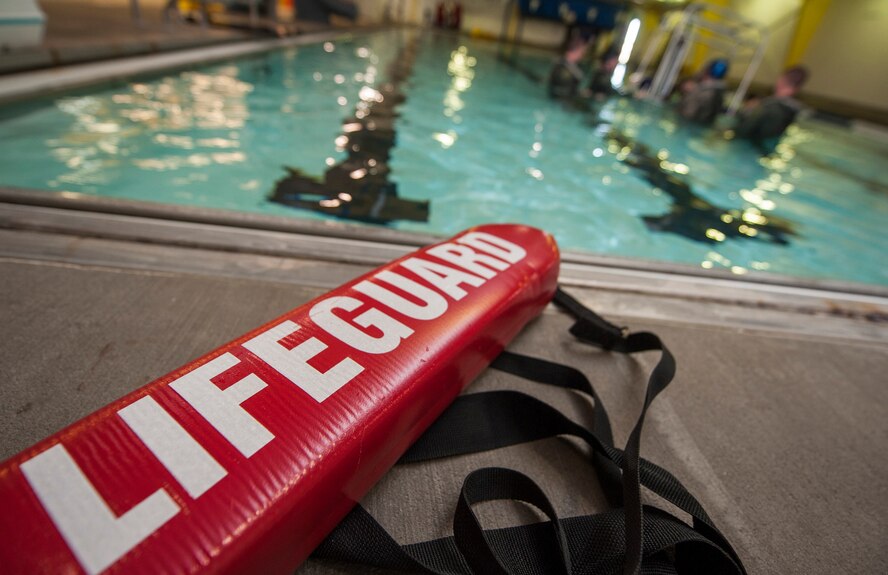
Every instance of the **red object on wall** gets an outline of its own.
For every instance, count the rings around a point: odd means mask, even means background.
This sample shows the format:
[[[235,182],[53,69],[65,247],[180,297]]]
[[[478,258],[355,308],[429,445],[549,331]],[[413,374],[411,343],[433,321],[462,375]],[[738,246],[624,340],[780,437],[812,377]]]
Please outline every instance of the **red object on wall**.
[[[440,28],[451,29],[459,29],[461,25],[461,17],[462,7],[460,2],[439,2],[436,7],[435,25]]]
[[[461,3],[457,2],[454,5],[451,11],[450,22],[450,27],[453,29],[460,29],[461,25],[461,16],[462,8]]]
[[[290,573],[461,391],[549,301],[555,292],[559,260],[556,242],[541,230],[519,225],[481,226],[394,261],[288,313],[148,385],[4,462],[0,468],[0,564],[4,573],[159,573]]]

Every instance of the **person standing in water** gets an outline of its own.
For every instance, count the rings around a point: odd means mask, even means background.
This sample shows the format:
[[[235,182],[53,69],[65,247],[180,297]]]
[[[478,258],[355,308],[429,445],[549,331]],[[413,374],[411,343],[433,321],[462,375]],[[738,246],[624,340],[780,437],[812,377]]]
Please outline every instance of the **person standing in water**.
[[[733,129],[734,137],[747,140],[764,149],[772,149],[789,125],[793,123],[800,112],[804,109],[804,105],[794,98],[809,77],[808,70],[802,66],[794,66],[784,71],[777,79],[773,95],[762,100],[752,100],[737,114],[736,123]]]
[[[723,109],[723,102],[726,89],[726,84],[724,79],[728,69],[728,62],[723,59],[716,59],[707,65],[702,74],[702,78],[697,81],[690,80],[686,88],[684,84],[678,108],[679,114],[685,119],[702,124],[712,124]]]
[[[562,55],[554,64],[547,80],[548,93],[551,98],[558,99],[571,99],[580,95],[582,86],[585,79],[585,73],[581,66],[582,61],[586,55],[589,48],[593,41],[594,35],[590,30],[570,30],[568,34],[568,39]]]

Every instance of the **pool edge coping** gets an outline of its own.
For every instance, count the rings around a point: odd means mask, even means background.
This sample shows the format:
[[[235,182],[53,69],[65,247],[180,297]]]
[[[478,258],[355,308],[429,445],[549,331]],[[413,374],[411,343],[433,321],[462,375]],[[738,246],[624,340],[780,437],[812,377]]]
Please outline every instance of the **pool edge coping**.
[[[103,216],[173,222],[183,225],[208,226],[320,238],[329,241],[357,242],[379,248],[380,256],[375,256],[373,248],[355,260],[355,254],[344,255],[342,261],[383,263],[382,257],[388,257],[392,248],[417,248],[442,239],[447,236],[359,225],[333,220],[312,220],[201,207],[168,204],[95,196],[76,192],[32,190],[18,187],[0,186],[0,204],[96,214]],[[678,280],[691,284],[705,284],[715,289],[737,289],[859,302],[868,302],[888,306],[888,287],[826,279],[802,278],[769,273],[753,272],[739,276],[727,270],[705,270],[692,265],[587,253],[567,250],[561,252],[562,280],[566,285],[595,286],[597,272],[606,270],[637,280],[647,279],[654,283],[650,288],[656,292],[657,284]],[[216,248],[248,252],[254,250],[251,246],[237,245],[237,240],[232,239],[231,244]],[[6,220],[0,217],[0,227],[11,227]],[[69,234],[62,224],[52,224],[61,228],[54,230]],[[139,242],[139,237],[129,238]]]
[[[240,40],[151,54],[146,54],[5,74],[0,77],[0,105],[10,104],[36,97],[43,97],[106,82],[176,70],[195,65],[207,65],[231,59],[333,39],[340,39],[399,28],[391,24],[358,28],[326,30],[282,38]]]

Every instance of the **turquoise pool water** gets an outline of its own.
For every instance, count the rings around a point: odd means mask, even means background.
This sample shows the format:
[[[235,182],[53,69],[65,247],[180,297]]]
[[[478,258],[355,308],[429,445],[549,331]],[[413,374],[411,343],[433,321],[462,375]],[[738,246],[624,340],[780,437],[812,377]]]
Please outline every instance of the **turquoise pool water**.
[[[545,88],[528,74],[496,59],[496,45],[448,36],[424,35],[414,41],[407,32],[387,32],[289,49],[145,80],[122,83],[56,99],[0,108],[0,184],[317,219],[331,218],[348,206],[358,225],[386,225],[400,229],[447,234],[484,222],[524,222],[553,232],[563,249],[684,263],[741,274],[754,271],[888,285],[884,254],[888,247],[888,174],[880,168],[888,158],[888,146],[825,123],[803,122],[789,131],[773,156],[764,159],[750,146],[680,122],[668,110],[632,100],[613,98],[582,111],[548,100]],[[526,54],[521,68],[544,74],[548,58]],[[268,201],[277,187],[281,197],[304,208]]]

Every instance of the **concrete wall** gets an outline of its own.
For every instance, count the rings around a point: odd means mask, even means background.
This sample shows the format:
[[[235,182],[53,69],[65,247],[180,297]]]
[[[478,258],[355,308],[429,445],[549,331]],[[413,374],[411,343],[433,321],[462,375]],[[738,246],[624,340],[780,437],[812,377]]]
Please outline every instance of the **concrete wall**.
[[[884,54],[888,52],[888,0],[833,0],[801,56],[801,62],[811,70],[811,77],[802,94],[888,111],[888,72],[884,62]],[[746,17],[766,25],[772,35],[765,58],[755,79],[756,83],[771,85],[785,66],[787,56],[803,4],[803,0],[732,0],[731,8]]]
[[[18,48],[38,46],[42,42],[45,26],[45,16],[35,0],[4,0],[0,5],[0,49],[4,50]]]
[[[359,5],[361,13],[360,20],[364,23],[378,23],[386,21],[394,21],[415,24],[421,24],[434,17],[439,0],[361,0]],[[462,30],[475,35],[494,38],[500,35],[504,13],[508,0],[462,0]],[[526,43],[549,47],[555,47],[561,44],[565,28],[558,23],[527,19],[524,25],[523,38]]]
[[[358,22],[364,24],[376,24],[384,22],[389,18],[388,13],[393,11],[390,0],[363,0],[357,4],[359,11]]]
[[[770,37],[765,55],[753,80],[754,83],[772,85],[784,68],[787,51],[795,29],[798,13],[803,0],[731,0],[730,8],[746,18],[767,27]],[[739,80],[745,68],[738,66],[734,66],[729,75],[732,79]]]
[[[812,40],[802,58],[802,62],[811,69],[812,75],[804,92],[881,110],[888,111],[888,67],[885,62],[885,56],[888,51],[888,0],[833,0]]]
[[[489,0],[481,2],[464,2],[463,29],[478,35],[493,37],[498,37],[502,28],[503,16],[508,0]],[[525,42],[531,44],[549,47],[558,47],[563,40],[564,26],[559,23],[526,18],[522,35]]]

